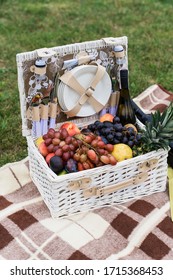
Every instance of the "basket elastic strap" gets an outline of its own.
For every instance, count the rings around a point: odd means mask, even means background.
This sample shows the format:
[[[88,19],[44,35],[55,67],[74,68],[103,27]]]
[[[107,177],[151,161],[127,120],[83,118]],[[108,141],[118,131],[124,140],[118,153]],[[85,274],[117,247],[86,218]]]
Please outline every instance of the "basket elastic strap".
[[[62,111],[70,117],[77,115],[77,114],[80,110],[83,104],[88,101],[94,108],[96,112],[100,111],[103,107],[103,104],[102,104],[97,100],[94,98],[93,94],[97,85],[103,77],[105,73],[105,69],[103,66],[99,65],[98,64],[96,74],[90,86],[86,89],[84,89],[72,74],[70,71],[65,72],[60,78],[60,79],[63,83],[67,85],[71,88],[76,92],[80,94],[80,97],[78,101],[72,109],[67,111]]]
[[[40,121],[40,117],[39,106],[33,106],[32,109],[32,120],[35,121]]]

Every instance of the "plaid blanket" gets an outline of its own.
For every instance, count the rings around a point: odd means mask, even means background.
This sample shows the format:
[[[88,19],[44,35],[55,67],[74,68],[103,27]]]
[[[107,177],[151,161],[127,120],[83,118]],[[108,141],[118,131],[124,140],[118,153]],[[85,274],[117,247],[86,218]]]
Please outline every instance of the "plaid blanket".
[[[36,187],[31,181],[29,174],[28,162],[28,158],[19,162],[6,165],[0,169],[0,259],[23,260],[99,260],[108,259],[112,260],[117,259],[141,260],[152,259],[158,260],[165,259],[173,259],[173,224],[170,217],[170,207],[168,191],[151,195],[114,207],[101,208],[101,209],[60,219],[55,219],[51,218],[49,211],[42,199]]]

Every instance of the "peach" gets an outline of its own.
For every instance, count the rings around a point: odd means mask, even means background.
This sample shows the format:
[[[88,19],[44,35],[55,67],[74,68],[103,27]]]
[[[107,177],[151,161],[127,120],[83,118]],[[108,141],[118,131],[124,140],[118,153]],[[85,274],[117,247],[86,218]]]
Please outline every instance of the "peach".
[[[74,136],[76,134],[80,133],[80,131],[76,124],[75,124],[72,122],[65,122],[67,123],[62,124],[60,128],[62,129],[65,128],[70,136]]]
[[[54,153],[49,153],[46,157],[46,161],[49,166],[50,160],[55,154],[56,153]]]
[[[108,121],[113,122],[113,120],[114,116],[112,114],[108,113],[107,113],[103,115],[102,115],[99,120],[100,120],[100,122]]]
[[[44,142],[41,142],[39,146],[38,145],[38,149],[42,156],[46,157],[48,154],[49,153],[47,147]]]

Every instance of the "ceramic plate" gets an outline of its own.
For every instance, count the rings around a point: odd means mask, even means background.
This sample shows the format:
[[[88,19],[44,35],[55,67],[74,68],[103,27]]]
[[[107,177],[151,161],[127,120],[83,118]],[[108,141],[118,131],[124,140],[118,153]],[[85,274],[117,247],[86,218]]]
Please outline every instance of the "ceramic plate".
[[[79,94],[72,89],[68,86],[61,82],[58,88],[58,90],[57,94],[60,105],[61,106],[63,110],[71,110],[75,105],[79,99]],[[84,65],[82,66],[76,67],[73,69],[71,71],[74,76],[82,86],[86,89],[90,86],[91,82],[94,78],[97,70],[97,66],[93,65]],[[97,85],[93,95],[103,106],[104,107],[108,101],[111,93],[111,81],[109,76],[107,72],[106,71],[102,79]],[[95,114],[96,112],[95,110],[89,102],[86,102],[81,108],[77,115],[79,117],[86,117]]]

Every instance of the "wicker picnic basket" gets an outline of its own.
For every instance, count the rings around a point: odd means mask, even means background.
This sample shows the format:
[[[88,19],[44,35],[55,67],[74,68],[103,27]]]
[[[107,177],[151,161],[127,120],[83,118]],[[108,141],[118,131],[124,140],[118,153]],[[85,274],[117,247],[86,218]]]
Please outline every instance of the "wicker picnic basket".
[[[70,215],[99,208],[123,203],[127,201],[158,192],[165,191],[166,187],[167,173],[167,160],[168,152],[164,150],[154,151],[144,155],[138,156],[134,158],[120,162],[114,166],[106,165],[83,171],[57,176],[48,166],[45,160],[38,150],[34,142],[34,138],[32,134],[32,126],[27,114],[28,109],[26,104],[28,77],[28,70],[37,58],[39,51],[35,51],[17,54],[18,82],[20,97],[22,124],[22,133],[27,139],[30,170],[30,174],[33,181],[37,187],[51,213],[52,217],[61,217]],[[72,55],[80,51],[93,50],[99,51],[107,48],[110,49],[114,46],[122,44],[126,51],[126,60],[127,58],[127,37],[121,37],[117,38],[109,38],[93,41],[56,47],[47,50],[56,52],[58,60],[65,56]],[[81,127],[92,122],[98,118],[98,113],[90,117],[74,118],[73,121]],[[57,129],[65,120],[58,119],[56,125]]]

